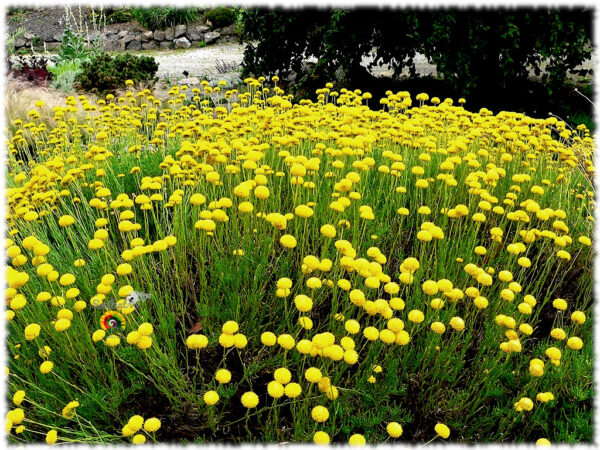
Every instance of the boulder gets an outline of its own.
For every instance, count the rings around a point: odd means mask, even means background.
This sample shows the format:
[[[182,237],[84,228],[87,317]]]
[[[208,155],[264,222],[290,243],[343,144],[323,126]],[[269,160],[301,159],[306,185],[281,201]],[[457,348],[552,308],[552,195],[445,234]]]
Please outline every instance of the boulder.
[[[126,47],[127,50],[135,51],[141,49],[141,42],[138,40],[133,40],[129,42],[129,43]]]
[[[174,38],[178,38],[182,36],[186,33],[187,27],[185,24],[180,24],[182,25],[176,25],[174,28]]]
[[[172,41],[175,37],[175,32],[174,28],[167,28],[165,31],[165,40],[170,41]]]
[[[123,30],[118,33],[118,36],[122,38],[123,37],[127,36],[130,33],[126,30]]]
[[[152,50],[157,48],[158,46],[156,41],[150,40],[152,41],[142,43],[141,46],[143,50]]]
[[[177,38],[174,40],[175,48],[189,48],[191,45],[190,41],[185,37],[179,37],[181,38]]]
[[[57,33],[52,36],[52,40],[54,41],[61,42],[63,38],[63,32],[59,32],[61,33]]]
[[[127,44],[133,41],[136,37],[136,36],[131,34],[129,35],[124,36],[122,40]]]
[[[205,34],[204,35],[204,41],[210,44],[214,42],[221,36],[219,32],[209,32]]]
[[[203,34],[209,31],[211,29],[210,28],[204,25],[196,24],[189,27],[188,28],[186,35],[190,41],[203,41]]]
[[[203,34],[197,30],[195,29],[189,29],[186,34],[187,38],[191,41],[202,41],[203,39]]]
[[[14,40],[14,45],[17,49],[18,48],[22,47],[26,45],[26,41],[24,38],[20,37]]]
[[[104,44],[104,50],[108,52],[116,51],[117,49],[117,45],[118,45],[116,40],[106,40]],[[51,43],[46,43],[47,48],[48,46]]]
[[[164,41],[165,39],[165,33],[164,31],[156,30],[153,35],[155,41]]]
[[[232,35],[236,34],[237,36],[237,25],[235,24],[233,24],[220,29],[220,33],[224,35]]]
[[[153,34],[155,34],[151,31],[145,31],[147,32],[143,32],[140,36],[140,40],[143,42],[148,42],[152,40],[153,38]]]
[[[172,42],[167,41],[164,41],[160,42],[160,48],[163,49],[168,49],[172,48]]]
[[[31,40],[35,37],[32,33],[28,32],[26,32],[23,34],[23,38],[25,38],[27,40]]]
[[[54,35],[57,34],[57,29],[53,27],[39,28],[35,27],[33,33],[39,37],[41,41],[53,41],[54,39]],[[62,31],[60,34],[60,39],[58,40],[62,40]]]
[[[45,43],[46,49],[56,49],[60,48],[61,44],[61,42],[47,42]]]

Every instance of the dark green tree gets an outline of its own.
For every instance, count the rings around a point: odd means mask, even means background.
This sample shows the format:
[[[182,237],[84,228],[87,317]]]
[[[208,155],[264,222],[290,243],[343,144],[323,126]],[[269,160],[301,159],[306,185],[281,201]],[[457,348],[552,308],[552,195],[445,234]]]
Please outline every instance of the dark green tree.
[[[528,78],[530,70],[540,76],[543,63],[547,64],[542,77],[549,92],[565,85],[567,74],[591,56],[592,11],[584,9],[499,9],[493,10],[459,9],[417,10],[382,9],[331,9],[275,10],[253,9],[242,12],[242,38],[247,44],[243,65],[245,75],[278,75],[285,77],[293,72],[301,75],[296,81],[302,85],[318,79],[322,83],[337,78],[342,84],[353,85],[368,83],[370,76],[361,64],[363,57],[372,52],[375,57],[371,65],[390,64],[397,79],[405,68],[415,74],[414,56],[421,52],[436,66],[438,74],[460,95],[473,95],[487,92],[502,96]],[[302,62],[309,57],[317,58],[317,64],[307,71]]]

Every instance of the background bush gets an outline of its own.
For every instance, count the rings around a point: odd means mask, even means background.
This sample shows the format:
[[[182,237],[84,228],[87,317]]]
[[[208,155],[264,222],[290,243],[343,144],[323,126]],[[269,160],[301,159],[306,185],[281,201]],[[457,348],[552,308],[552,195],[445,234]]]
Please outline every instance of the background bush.
[[[105,11],[106,17],[106,21],[108,24],[129,22],[130,21],[135,20],[134,9],[132,8],[106,8]]]
[[[158,65],[153,57],[141,56],[140,57],[125,53],[119,54],[114,57],[104,53],[97,56],[91,60],[82,64],[81,73],[77,75],[75,82],[78,87],[88,92],[103,95],[109,93],[113,93],[118,89],[125,87],[125,81],[129,79],[137,83],[142,83],[153,84],[156,80],[155,75],[158,69]]]
[[[136,21],[149,30],[163,29],[169,27],[180,24],[187,24],[192,22],[198,18],[198,10],[194,8],[154,7],[148,8],[137,8],[133,9],[133,15]]]
[[[228,26],[236,22],[238,13],[235,9],[224,7],[218,7],[213,9],[207,10],[204,14],[204,18],[212,23],[214,27],[219,28],[223,27]]]
[[[405,67],[415,74],[414,56],[418,53],[424,54],[437,68],[438,74],[458,96],[486,96],[488,105],[494,101],[489,96],[505,97],[507,93],[518,96],[513,90],[529,78],[528,67],[540,75],[543,59],[549,61],[542,79],[549,94],[565,85],[567,73],[591,56],[592,11],[583,9],[525,10],[439,10],[435,11],[338,9],[328,10],[274,10],[252,9],[241,12],[242,38],[247,44],[244,59],[244,75],[288,75],[293,72],[301,73],[300,85],[319,84],[336,79],[342,84],[363,86],[374,79],[361,64],[362,56],[374,50],[375,58],[371,66],[389,63],[397,80]],[[310,70],[302,70],[302,61],[311,56],[318,58],[316,66]]]

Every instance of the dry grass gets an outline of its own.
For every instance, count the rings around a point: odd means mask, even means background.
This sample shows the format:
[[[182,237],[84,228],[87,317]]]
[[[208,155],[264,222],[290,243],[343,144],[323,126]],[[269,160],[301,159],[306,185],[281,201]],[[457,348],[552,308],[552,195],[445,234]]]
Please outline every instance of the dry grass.
[[[67,94],[45,87],[33,85],[26,81],[13,78],[7,78],[6,83],[4,97],[5,118],[8,129],[10,133],[14,127],[13,123],[16,118],[26,118],[28,111],[34,108],[35,101],[40,100],[44,101],[46,107],[41,113],[42,115],[40,119],[50,127],[55,125],[52,112],[52,107],[64,105]]]
[[[57,106],[64,106],[67,96],[72,95],[80,95],[76,92],[68,93],[48,87],[44,86],[35,85],[28,81],[16,78],[8,77],[6,81],[4,97],[5,118],[8,133],[10,134],[15,131],[14,120],[18,118],[22,119],[27,117],[28,111],[34,108],[34,104],[37,100],[41,100],[45,103],[45,107],[40,111],[41,114],[40,121],[46,124],[48,128],[52,128],[56,126],[53,116],[53,108]],[[90,102],[97,102],[96,96],[87,93],[86,95]]]

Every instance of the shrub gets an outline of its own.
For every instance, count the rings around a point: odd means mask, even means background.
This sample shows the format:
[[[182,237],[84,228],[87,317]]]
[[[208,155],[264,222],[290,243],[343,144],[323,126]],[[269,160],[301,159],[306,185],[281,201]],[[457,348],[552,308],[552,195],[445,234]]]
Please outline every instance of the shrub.
[[[42,55],[30,55],[26,56],[22,55],[12,58],[10,61],[10,72],[18,77],[22,77],[31,82],[37,85],[44,85],[52,78],[52,74],[48,69],[48,58]]]
[[[48,69],[53,75],[50,85],[52,88],[66,92],[72,92],[74,84],[77,77],[81,72],[82,63],[78,60],[63,60]]]
[[[236,22],[237,18],[237,13],[235,9],[224,7],[217,7],[209,10],[204,13],[204,19],[210,21],[214,27],[219,28],[223,27],[228,26]]]
[[[573,70],[591,55],[591,11],[583,9],[559,10],[499,10],[491,11],[457,10],[421,11],[399,10],[265,10],[255,9],[242,11],[242,41],[249,42],[244,55],[244,74],[287,74],[300,71],[303,61],[312,55],[319,60],[310,75],[319,79],[319,84],[329,81],[337,75],[340,82],[347,84],[364,84],[366,72],[361,62],[363,56],[375,49],[375,58],[370,66],[391,64],[395,78],[399,78],[404,68],[409,68],[415,74],[414,56],[420,52],[436,65],[439,76],[444,78],[460,95],[472,95],[476,92],[504,96],[520,82],[528,78],[530,67],[537,74],[541,73],[542,62],[548,61],[543,78],[550,93],[564,84],[567,72]]]
[[[86,91],[102,95],[114,92],[125,85],[125,81],[129,79],[137,83],[144,83],[153,84],[156,80],[155,75],[159,67],[153,57],[141,56],[140,57],[125,53],[113,57],[104,53],[97,56],[88,62],[84,62],[81,68],[81,73],[77,75],[75,82],[77,87]]]
[[[99,47],[97,39],[95,41],[91,42],[85,39],[80,35],[70,29],[65,29],[60,47],[58,53],[60,60],[69,61],[79,61],[80,63],[88,61],[99,54]]]
[[[123,23],[135,20],[135,17],[133,8],[110,8],[106,10],[106,23],[112,24],[115,23]]]
[[[149,8],[135,8],[133,11],[133,15],[136,21],[149,30],[163,29],[172,26],[180,24],[187,24],[192,22],[198,18],[198,12],[196,8],[151,7]]]

